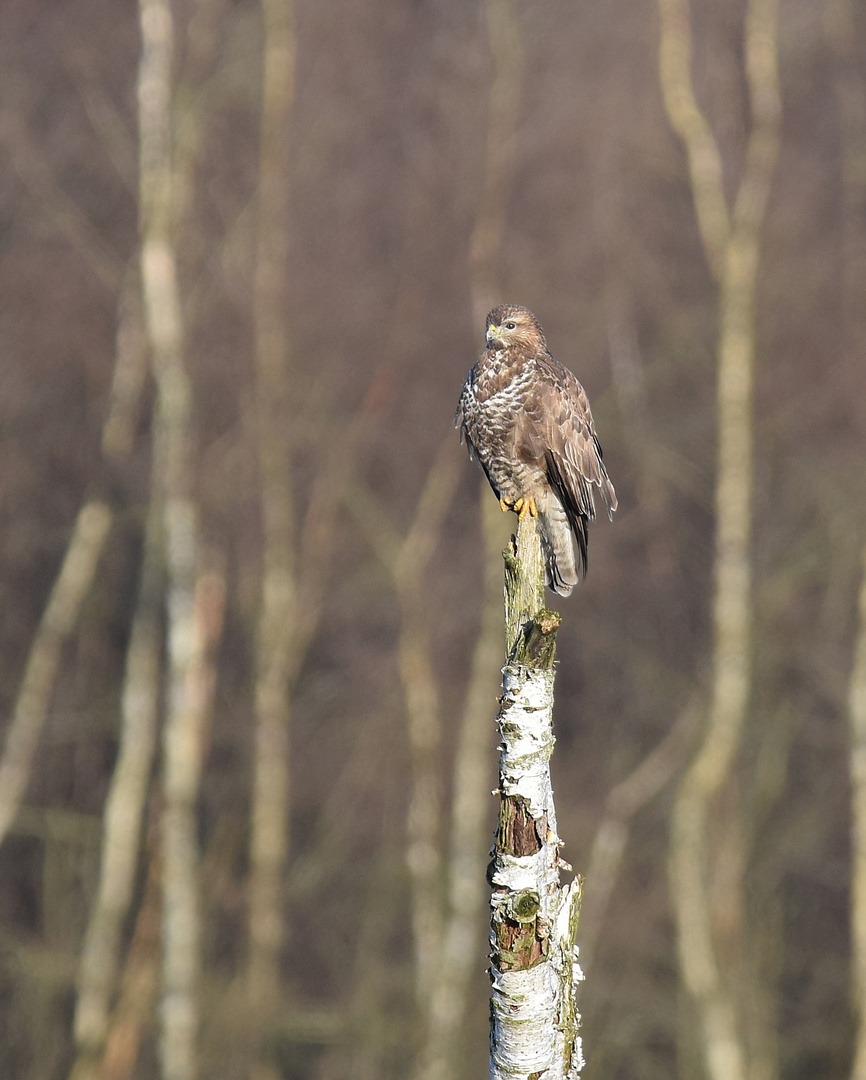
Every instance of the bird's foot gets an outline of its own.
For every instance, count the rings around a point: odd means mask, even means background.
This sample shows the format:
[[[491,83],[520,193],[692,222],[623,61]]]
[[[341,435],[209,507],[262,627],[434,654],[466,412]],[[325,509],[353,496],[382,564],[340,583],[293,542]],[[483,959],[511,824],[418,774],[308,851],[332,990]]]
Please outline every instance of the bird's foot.
[[[518,514],[519,520],[523,520],[528,516],[537,517],[538,513],[537,507],[533,497],[530,496],[526,497],[521,497],[514,501],[509,500],[503,496],[499,500],[500,509],[504,512],[513,511]]]
[[[528,516],[537,517],[538,511],[533,497],[529,496],[525,498],[521,497],[513,504],[513,508],[518,514],[519,520],[523,520]]]

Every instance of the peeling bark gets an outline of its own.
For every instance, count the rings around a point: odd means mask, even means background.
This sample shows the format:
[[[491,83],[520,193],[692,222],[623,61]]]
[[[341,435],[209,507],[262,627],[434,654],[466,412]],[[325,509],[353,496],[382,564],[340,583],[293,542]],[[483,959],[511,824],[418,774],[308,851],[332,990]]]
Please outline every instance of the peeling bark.
[[[497,722],[501,739],[499,773],[500,815],[489,875],[491,886],[491,1077],[500,1080],[544,1076],[551,1079],[577,1076],[583,1065],[575,985],[582,979],[575,945],[581,888],[579,878],[560,886],[560,871],[572,869],[561,859],[550,775],[550,759],[555,741],[552,726],[555,642],[560,616],[544,607],[543,563],[534,521],[521,522],[511,551],[506,553],[506,608],[508,658],[503,674],[501,706]]]

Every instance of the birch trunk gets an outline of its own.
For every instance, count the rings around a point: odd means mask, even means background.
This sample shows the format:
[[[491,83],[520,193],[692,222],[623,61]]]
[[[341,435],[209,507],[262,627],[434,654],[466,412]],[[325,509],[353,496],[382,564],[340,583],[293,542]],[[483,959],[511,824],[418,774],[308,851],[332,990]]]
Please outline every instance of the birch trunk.
[[[155,749],[160,697],[161,608],[164,583],[159,485],[153,484],[145,533],[140,586],[127,652],[120,711],[119,750],[104,811],[98,891],[86,931],[79,968],[78,993],[73,1030],[78,1057],[72,1071],[73,1080],[81,1080],[98,1075],[98,1063],[108,1032],[111,1005],[117,980],[123,928],[132,900],[139,855],[144,809]],[[102,446],[106,458],[116,466],[126,458],[133,447],[136,421],[148,363],[141,313],[139,275],[128,270],[120,300],[116,356],[110,409],[103,428]]]
[[[0,844],[5,837],[19,809],[30,775],[33,760],[48,710],[65,643],[73,632],[82,606],[92,582],[111,527],[112,513],[102,501],[88,500],[79,512],[63,562],[31,646],[0,763]]]
[[[835,64],[834,86],[841,129],[842,158],[842,303],[845,361],[852,371],[860,371],[866,340],[866,316],[863,299],[866,288],[866,80],[863,73],[858,31],[863,8],[854,0],[827,0],[825,25]],[[862,575],[854,655],[848,690],[849,764],[851,783],[852,853],[850,916],[852,955],[851,989],[855,1031],[850,1080],[866,1080],[866,546],[862,552]]]
[[[291,667],[295,665],[298,600],[290,430],[288,356],[289,352],[285,294],[287,277],[289,124],[294,85],[295,42],[292,5],[284,0],[262,0],[263,35],[263,74],[260,143],[255,303],[257,432],[263,533],[262,583],[256,646],[255,712],[256,716],[252,817],[250,843],[249,960],[247,975],[249,1001],[260,1022],[279,1003],[281,954],[285,935],[283,881],[288,863],[290,782],[289,751]]]
[[[121,706],[120,745],[105,807],[99,884],[82,951],[74,1032],[79,1057],[71,1076],[76,1080],[99,1076],[96,1065],[108,1034],[111,1008],[116,982],[123,927],[131,904],[139,855],[144,809],[156,745],[160,692],[161,611],[163,592],[163,564],[160,503],[157,497],[151,502],[145,538],[142,575],[127,655]]]
[[[409,529],[402,538],[389,523],[387,513],[377,505],[376,497],[355,476],[348,508],[364,530],[368,542],[393,580],[401,617],[397,649],[397,667],[403,691],[411,773],[408,810],[406,817],[406,861],[410,892],[412,941],[415,951],[415,988],[420,1018],[425,1026],[442,948],[443,918],[442,889],[442,798],[439,789],[439,752],[442,742],[442,714],[432,656],[433,644],[425,578],[448,507],[457,486],[462,461],[455,439],[449,432],[432,464]]]
[[[169,0],[140,0],[141,52],[138,89],[140,156],[141,274],[146,326],[158,396],[154,422],[155,460],[162,465],[164,532],[168,586],[168,687],[163,744],[163,794],[161,841],[163,881],[162,980],[160,1055],[163,1080],[194,1080],[197,1072],[201,919],[196,811],[202,765],[205,712],[203,694],[203,638],[195,616],[195,590],[198,553],[198,512],[193,496],[191,453],[191,384],[183,362],[183,320],[177,280],[172,125],[174,22]]]
[[[97,1076],[101,1080],[127,1080],[133,1076],[142,1041],[151,1024],[154,1006],[158,998],[159,980],[160,917],[161,911],[159,858],[151,852],[143,898],[137,914],[119,990],[117,1005],[113,1011]]]
[[[420,1013],[425,1019],[442,943],[442,806],[440,786],[440,754],[442,734],[441,704],[432,659],[432,630],[426,604],[426,573],[440,533],[440,526],[459,479],[460,456],[449,432],[430,470],[410,529],[401,542],[392,537],[387,544],[374,522],[367,532],[385,566],[391,570],[401,615],[398,649],[398,666],[405,702],[408,739],[412,773],[406,825],[406,861],[410,880],[413,939],[415,954],[415,990]]]
[[[777,64],[777,0],[751,0],[746,15],[744,50],[753,117],[744,170],[731,214],[726,208],[720,151],[692,90],[689,8],[685,0],[659,0],[661,23],[660,70],[666,107],[672,124],[683,139],[688,155],[696,212],[707,259],[720,286],[717,392],[718,436],[715,505],[716,521],[713,616],[714,642],[711,697],[703,742],[679,789],[672,820],[670,874],[672,897],[676,913],[680,964],[684,982],[699,1011],[706,1068],[711,1080],[744,1080],[752,1068],[744,1037],[745,1022],[730,975],[726,977],[711,917],[716,900],[707,867],[712,856],[708,827],[713,802],[732,776],[748,710],[752,659],[751,538],[752,534],[753,392],[756,343],[755,311],[760,239],[780,138],[780,103]],[[728,877],[718,874],[715,883],[725,889],[727,905],[743,911],[742,852],[729,865]]]
[[[501,707],[497,722],[501,739],[499,774],[500,812],[491,868],[491,1079],[526,1080],[543,1074],[547,1080],[577,1076],[583,1065],[575,985],[582,977],[577,961],[576,935],[580,898],[579,878],[560,886],[559,873],[572,868],[561,860],[549,764],[554,742],[552,723],[555,641],[560,616],[544,607],[543,562],[534,520],[520,522],[517,537],[506,557],[506,635],[507,663],[503,670]]]

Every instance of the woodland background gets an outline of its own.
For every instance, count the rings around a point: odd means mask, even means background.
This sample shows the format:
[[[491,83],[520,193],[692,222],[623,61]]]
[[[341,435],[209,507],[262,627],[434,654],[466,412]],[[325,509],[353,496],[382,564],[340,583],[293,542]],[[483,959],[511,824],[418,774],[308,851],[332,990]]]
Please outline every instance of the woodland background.
[[[470,1078],[486,1069],[487,999],[484,871],[495,815],[494,711],[500,654],[501,550],[511,529],[451,428],[459,386],[482,345],[483,314],[494,301],[524,303],[539,316],[553,351],[586,385],[621,509],[590,533],[590,576],[561,607],[554,780],[565,855],[587,878],[581,936],[586,1080],[862,1078],[863,855],[859,845],[866,640],[857,649],[866,506],[866,9],[854,0],[651,0],[140,0],[5,0],[0,7],[0,418],[0,718],[0,1075],[18,1080]],[[704,800],[696,914],[713,948],[704,977],[688,966],[688,904],[678,892],[675,815],[712,712],[714,553],[719,534],[716,371],[729,296],[725,256],[740,224],[759,261],[745,288],[744,343],[755,350],[753,487],[744,536],[751,635],[740,635],[749,702]],[[754,132],[765,133],[766,201],[739,202]],[[748,17],[765,19],[753,45],[778,58],[778,82],[749,68]],[[731,1019],[735,1054],[713,1057],[712,1011]]]

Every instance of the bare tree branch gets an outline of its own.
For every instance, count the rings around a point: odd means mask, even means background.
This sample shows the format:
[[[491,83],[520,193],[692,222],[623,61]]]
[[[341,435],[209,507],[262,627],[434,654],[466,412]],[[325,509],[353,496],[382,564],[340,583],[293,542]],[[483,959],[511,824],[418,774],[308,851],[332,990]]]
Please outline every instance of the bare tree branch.
[[[88,268],[112,295],[118,290],[123,270],[122,261],[108,245],[75,201],[63,191],[40,152],[35,148],[22,118],[10,108],[0,111],[0,143],[6,150],[17,172],[37,197],[60,233],[70,242]]]
[[[659,0],[660,30],[659,67],[665,106],[672,126],[682,140],[687,152],[693,197],[705,253],[714,276],[720,281],[723,276],[725,252],[731,231],[730,215],[725,198],[723,170],[720,152],[706,117],[697,102],[693,88],[692,51],[689,0]]]
[[[612,895],[628,839],[630,822],[670,781],[683,763],[692,745],[696,722],[696,704],[691,702],[680,714],[674,725],[662,740],[627,777],[610,790],[606,801],[604,817],[596,832],[585,877],[586,889],[581,908],[580,936],[581,964],[585,974],[590,970],[605,914]]]
[[[92,582],[112,524],[112,513],[103,502],[89,500],[79,511],[64,559],[30,649],[22,682],[6,737],[0,768],[0,843],[5,838],[23,797],[30,775],[34,755],[45,720],[65,644],[73,631]]]

